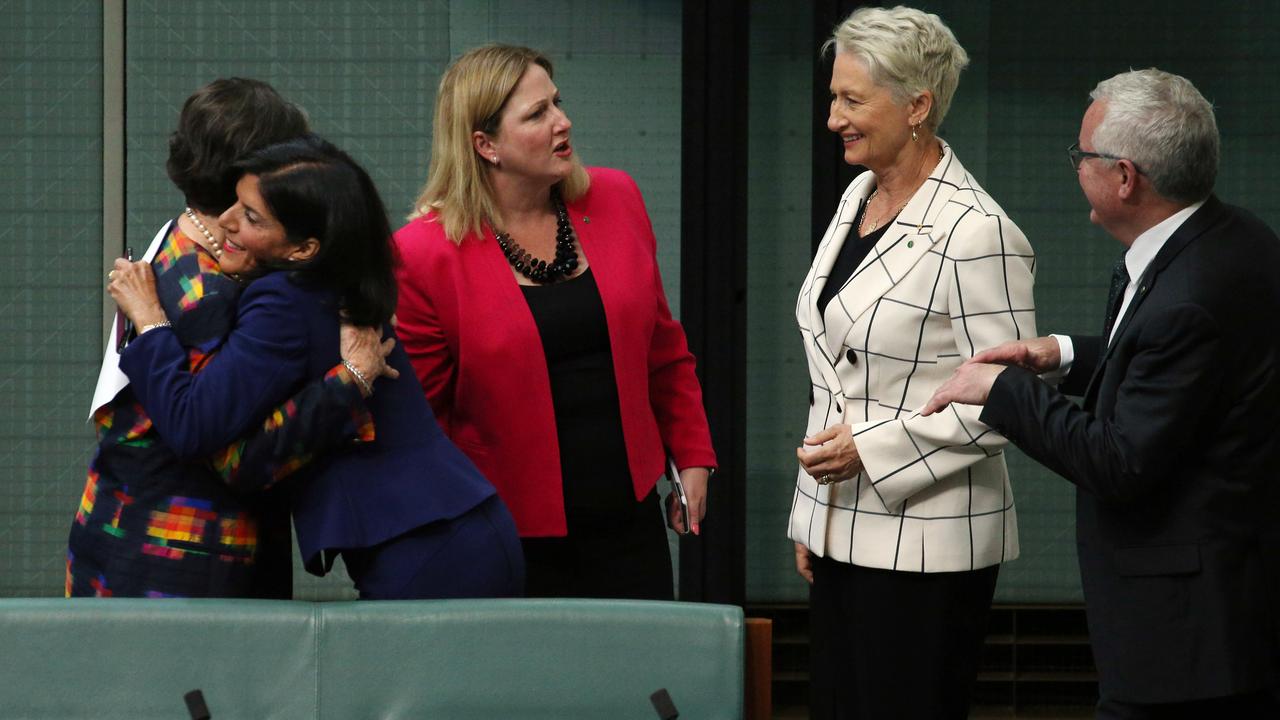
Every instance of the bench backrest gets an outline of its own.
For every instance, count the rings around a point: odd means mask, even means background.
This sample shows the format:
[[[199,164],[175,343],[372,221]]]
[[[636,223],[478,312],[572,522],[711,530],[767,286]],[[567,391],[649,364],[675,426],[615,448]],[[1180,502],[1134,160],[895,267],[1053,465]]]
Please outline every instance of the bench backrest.
[[[743,620],[740,608],[710,604],[580,600],[486,600],[322,603],[242,600],[0,599],[0,716],[42,718],[186,718],[182,694],[200,688],[215,720],[235,718],[440,718],[446,720],[544,718],[655,719],[648,695],[666,687],[683,718],[741,718],[743,697]]]

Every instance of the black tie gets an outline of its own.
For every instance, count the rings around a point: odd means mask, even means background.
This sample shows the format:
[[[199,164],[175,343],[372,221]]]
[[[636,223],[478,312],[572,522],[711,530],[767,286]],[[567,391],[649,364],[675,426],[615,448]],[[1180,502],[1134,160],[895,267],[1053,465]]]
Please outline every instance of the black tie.
[[[1124,260],[1123,256],[1114,264],[1109,291],[1106,317],[1103,336],[1103,342],[1109,344],[1111,333],[1121,306],[1125,290],[1130,282],[1130,278]]]

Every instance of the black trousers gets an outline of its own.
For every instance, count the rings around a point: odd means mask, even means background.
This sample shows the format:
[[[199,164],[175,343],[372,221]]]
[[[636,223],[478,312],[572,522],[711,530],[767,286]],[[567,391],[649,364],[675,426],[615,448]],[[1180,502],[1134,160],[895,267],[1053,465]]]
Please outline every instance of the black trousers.
[[[904,719],[937,720],[967,717],[999,565],[968,572],[916,573],[866,568],[815,557],[813,561],[814,582],[810,591],[811,645],[810,717],[817,719]]]
[[[639,502],[613,509],[598,511],[570,510],[567,515],[568,533],[566,537],[521,539],[526,561],[526,597],[576,597],[672,600],[674,593],[671,558],[663,516],[655,489]]]
[[[1103,697],[1097,707],[1096,716],[1097,720],[1209,720],[1213,719],[1250,720],[1273,720],[1280,717],[1280,704],[1273,690],[1176,703],[1148,704],[1129,703]]]

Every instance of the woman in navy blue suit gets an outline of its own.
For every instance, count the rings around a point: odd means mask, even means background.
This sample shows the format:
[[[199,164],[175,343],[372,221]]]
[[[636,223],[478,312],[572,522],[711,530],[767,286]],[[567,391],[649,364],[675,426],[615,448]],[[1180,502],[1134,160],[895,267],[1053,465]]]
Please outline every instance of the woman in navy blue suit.
[[[218,221],[225,231],[223,269],[261,274],[242,295],[235,327],[219,355],[196,376],[186,370],[185,353],[170,329],[161,324],[142,334],[122,354],[121,365],[160,432],[180,454],[199,456],[227,444],[309,380],[339,364],[339,322],[387,327],[396,302],[391,235],[383,205],[368,174],[341,150],[318,137],[309,136],[264,148],[242,162],[236,202]],[[362,599],[513,596],[522,593],[524,564],[513,520],[489,482],[442,433],[422,393],[404,352],[398,346],[386,360],[392,369],[383,379],[352,376],[368,396],[360,442],[341,448],[288,477],[297,540],[308,572],[326,574],[340,553]],[[156,325],[154,295],[145,291],[149,274],[137,273],[139,290],[116,299],[138,328]],[[137,264],[123,268],[132,278]]]

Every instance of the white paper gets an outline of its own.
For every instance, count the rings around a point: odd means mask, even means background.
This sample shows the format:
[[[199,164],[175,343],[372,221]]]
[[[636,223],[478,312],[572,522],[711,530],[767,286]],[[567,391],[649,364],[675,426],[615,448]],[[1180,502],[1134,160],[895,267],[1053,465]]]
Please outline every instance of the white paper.
[[[119,318],[118,313],[113,321],[111,330],[108,335],[104,356],[97,383],[92,400],[88,419],[91,421],[96,410],[114,399],[117,394],[129,384],[128,378],[119,367],[120,358],[116,341]],[[175,220],[162,226],[141,259],[149,263],[153,260],[159,248],[169,233],[170,227]]]

